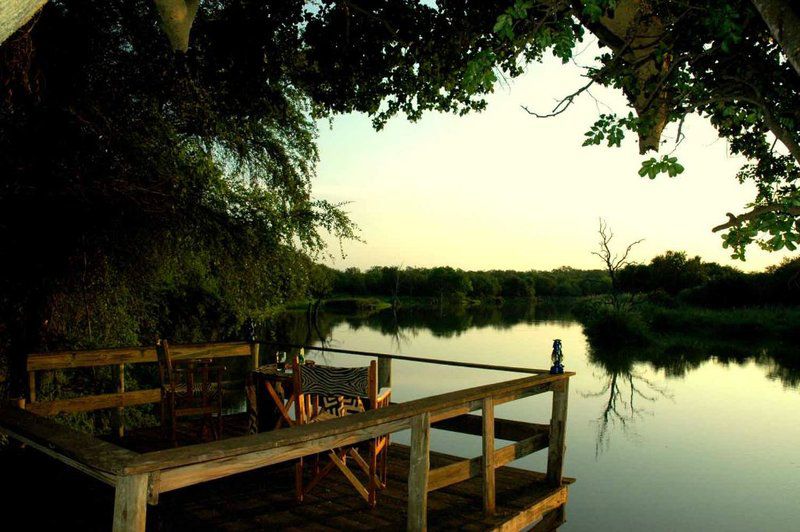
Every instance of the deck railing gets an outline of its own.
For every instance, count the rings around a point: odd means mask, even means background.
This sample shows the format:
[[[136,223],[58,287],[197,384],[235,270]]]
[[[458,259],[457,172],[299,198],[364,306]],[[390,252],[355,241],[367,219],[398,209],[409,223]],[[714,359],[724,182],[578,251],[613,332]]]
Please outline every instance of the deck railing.
[[[495,469],[538,450],[548,449],[547,471],[542,477],[555,488],[548,498],[529,510],[521,522],[530,523],[566,502],[567,488],[562,482],[569,378],[574,374],[549,375],[538,370],[525,370],[535,374],[521,378],[427,397],[329,421],[183,447],[139,454],[69,429],[33,413],[14,407],[0,409],[0,430],[29,445],[116,488],[113,530],[144,530],[147,503],[156,504],[161,493],[341,447],[411,428],[411,437],[408,482],[408,530],[426,529],[428,492],[480,475],[483,479],[484,510],[488,515],[495,511]],[[436,428],[483,436],[482,456],[433,469],[429,468],[430,428]],[[553,392],[550,424],[538,424],[499,419],[494,416],[495,406],[545,392]],[[205,357],[219,356],[232,345],[205,344]],[[182,349],[175,347],[178,356],[192,357],[199,352],[197,345]],[[126,361],[150,361],[148,350],[142,350]],[[510,445],[495,450],[495,438],[513,441]],[[361,354],[394,358],[411,358],[382,354]],[[95,352],[98,361],[112,354]],[[87,361],[78,353],[73,353],[75,361]],[[482,411],[480,416],[470,414],[477,409]]]
[[[161,398],[160,388],[155,388],[126,391],[125,376],[125,364],[157,363],[156,346],[152,347],[126,347],[78,351],[65,351],[29,354],[27,358],[28,390],[26,409],[38,415],[51,416],[63,413],[73,413],[115,408],[116,414],[113,419],[115,433],[121,438],[124,434],[123,409],[127,407],[160,402]],[[37,374],[43,371],[65,370],[109,366],[115,368],[116,392],[112,393],[89,395],[71,398],[40,401],[37,395]],[[207,358],[250,357],[254,368],[259,366],[259,344],[246,342],[222,342],[216,343],[182,344],[170,348],[173,359],[184,360]]]

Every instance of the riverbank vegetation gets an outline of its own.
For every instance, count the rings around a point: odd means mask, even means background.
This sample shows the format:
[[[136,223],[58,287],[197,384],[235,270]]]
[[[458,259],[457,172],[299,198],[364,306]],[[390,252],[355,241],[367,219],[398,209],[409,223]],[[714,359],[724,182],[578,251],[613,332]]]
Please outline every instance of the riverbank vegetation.
[[[365,270],[350,268],[343,271],[317,265],[318,273],[311,277],[325,280],[325,288],[316,292],[327,311],[343,313],[376,311],[393,306],[404,309],[449,306],[449,312],[468,306],[476,307],[513,305],[525,300],[553,301],[561,300],[560,306],[569,308],[582,323],[592,344],[602,348],[642,347],[662,343],[664,338],[682,336],[704,344],[722,339],[746,342],[766,340],[781,343],[800,341],[797,325],[800,321],[800,259],[790,260],[761,272],[748,272],[687,256],[686,252],[668,251],[646,263],[627,265],[618,272],[618,284],[624,298],[632,303],[622,308],[611,304],[611,282],[607,272],[600,270],[581,270],[565,267],[549,271],[466,271],[448,267],[424,268],[373,267]]]
[[[377,266],[366,269],[350,268],[339,270],[317,264],[311,276],[309,293],[320,299],[362,298],[371,297],[386,301],[417,298],[427,298],[458,303],[466,301],[493,301],[520,298],[608,296],[611,292],[611,279],[604,270],[583,270],[567,267],[546,271],[514,271],[508,270],[470,271],[447,267],[428,268]],[[639,302],[646,301],[664,307],[687,305],[709,308],[728,308],[800,305],[800,259],[789,260],[760,272],[748,272],[689,256],[682,251],[668,251],[653,258],[647,263],[627,265],[618,272],[619,290]]]

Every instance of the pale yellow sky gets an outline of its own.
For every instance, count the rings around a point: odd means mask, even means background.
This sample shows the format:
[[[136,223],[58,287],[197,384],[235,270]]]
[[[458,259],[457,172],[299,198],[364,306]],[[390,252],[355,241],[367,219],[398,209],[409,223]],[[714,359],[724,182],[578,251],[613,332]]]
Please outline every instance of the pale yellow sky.
[[[461,117],[430,112],[414,125],[401,116],[394,119],[380,133],[373,130],[368,116],[346,115],[320,124],[320,163],[313,195],[333,201],[351,201],[347,208],[367,243],[345,242],[346,258],[326,261],[335,267],[386,265],[424,266],[449,265],[466,269],[550,269],[565,265],[581,268],[600,267],[598,259],[589,253],[596,248],[598,217],[605,217],[621,245],[640,238],[646,239],[633,253],[634,260],[644,262],[668,249],[683,250],[710,260],[751,270],[778,263],[788,253],[767,253],[752,245],[746,263],[732,260],[711,228],[726,220],[725,212],[739,212],[756,196],[753,184],[740,185],[733,177],[743,161],[729,156],[726,144],[706,121],[693,117],[684,127],[686,138],[675,153],[687,170],[676,178],[660,177],[654,181],[637,176],[642,158],[632,135],[619,148],[581,147],[583,136],[600,112],[628,113],[624,98],[615,91],[596,88],[591,93],[601,104],[586,95],[561,116],[544,120],[528,116],[519,106],[548,112],[558,97],[571,92],[584,83],[579,67],[550,59],[542,65],[532,65],[527,74],[508,85],[497,86],[486,111]],[[670,142],[662,153],[673,149],[675,129],[666,131]]]

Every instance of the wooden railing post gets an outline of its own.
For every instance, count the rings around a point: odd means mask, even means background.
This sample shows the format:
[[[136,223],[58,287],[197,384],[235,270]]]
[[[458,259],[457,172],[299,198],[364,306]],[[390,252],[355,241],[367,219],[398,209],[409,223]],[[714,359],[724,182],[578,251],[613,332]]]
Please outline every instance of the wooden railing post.
[[[553,389],[552,410],[549,440],[547,474],[547,481],[553,485],[560,486],[562,482],[564,458],[566,448],[565,443],[568,396],[568,389],[569,379],[565,379],[553,383]]]
[[[489,396],[483,399],[482,416],[483,425],[482,438],[482,448],[483,500],[484,512],[488,515],[494,514],[496,506],[495,493],[495,427],[494,402],[493,397]]]
[[[36,401],[36,371],[33,370],[28,372],[28,402],[32,403]]]
[[[112,532],[144,532],[146,523],[146,513],[148,489],[148,474],[119,476],[116,483],[113,525]]]
[[[387,388],[391,387],[391,372],[392,360],[389,358],[382,357],[378,359],[378,383],[379,389],[383,388]]]
[[[113,420],[116,436],[121,440],[124,436],[124,406],[120,406],[116,410]],[[121,394],[125,393],[125,364],[119,364],[116,369],[117,384],[116,389],[117,393]]]
[[[250,349],[253,369],[257,369],[260,365],[260,344],[256,341],[251,341],[250,344]]]
[[[416,532],[427,530],[427,488],[429,468],[430,428],[430,412],[425,412],[412,418],[411,425],[410,460],[408,480],[408,513],[407,530]]]

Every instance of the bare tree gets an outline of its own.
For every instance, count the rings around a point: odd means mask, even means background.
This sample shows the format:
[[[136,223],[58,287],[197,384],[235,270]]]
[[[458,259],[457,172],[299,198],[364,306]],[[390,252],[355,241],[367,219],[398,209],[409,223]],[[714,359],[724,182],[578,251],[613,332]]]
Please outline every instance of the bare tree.
[[[611,249],[611,242],[614,236],[608,225],[604,219],[600,218],[598,231],[600,238],[598,251],[591,252],[600,258],[604,263],[611,280],[611,297],[613,308],[618,311],[623,309],[632,302],[632,298],[625,301],[620,291],[619,287],[618,274],[623,268],[631,263],[628,258],[633,247],[643,242],[643,238],[629,244],[621,255],[615,254]]]

